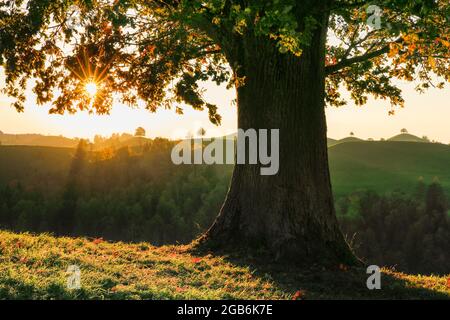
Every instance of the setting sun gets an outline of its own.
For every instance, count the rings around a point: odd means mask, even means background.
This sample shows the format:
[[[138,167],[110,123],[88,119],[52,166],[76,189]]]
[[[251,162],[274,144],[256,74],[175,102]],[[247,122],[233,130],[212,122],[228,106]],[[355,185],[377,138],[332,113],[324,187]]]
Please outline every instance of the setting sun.
[[[85,89],[88,94],[91,98],[95,97],[95,96],[97,93],[97,85],[96,83],[91,81],[92,82],[88,82],[85,86]]]

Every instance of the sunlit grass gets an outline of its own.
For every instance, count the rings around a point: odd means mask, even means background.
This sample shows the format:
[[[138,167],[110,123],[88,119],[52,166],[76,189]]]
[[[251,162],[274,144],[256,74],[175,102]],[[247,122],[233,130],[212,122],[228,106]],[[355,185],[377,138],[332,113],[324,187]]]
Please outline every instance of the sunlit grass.
[[[47,235],[16,234],[0,231],[0,299],[291,299],[301,292],[301,297],[306,299],[327,298],[435,298],[450,297],[450,290],[447,286],[446,277],[434,277],[412,276],[385,270],[383,277],[383,290],[368,291],[365,286],[366,270],[343,270],[313,271],[289,270],[272,272],[254,269],[251,264],[230,262],[227,257],[196,254],[190,246],[168,246],[157,248],[145,243],[138,244],[108,243],[101,240],[58,238]],[[76,264],[81,270],[81,290],[71,290],[67,288],[67,267]]]

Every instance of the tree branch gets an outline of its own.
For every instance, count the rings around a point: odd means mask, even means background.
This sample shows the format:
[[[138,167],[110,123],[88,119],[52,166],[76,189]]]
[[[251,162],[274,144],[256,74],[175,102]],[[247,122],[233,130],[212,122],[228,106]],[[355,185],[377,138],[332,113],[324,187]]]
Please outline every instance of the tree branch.
[[[404,40],[400,37],[399,39],[386,45],[380,49],[373,51],[367,52],[363,55],[357,56],[350,58],[345,58],[333,65],[327,66],[325,69],[326,75],[330,75],[335,73],[343,69],[352,65],[353,64],[363,62],[380,56],[389,52],[391,43],[399,43]]]
[[[339,63],[332,65],[326,67],[325,70],[327,75],[333,74],[339,71],[344,68],[348,67],[355,63],[363,62],[379,56],[385,54],[389,52],[389,45],[386,46],[376,51],[369,52],[360,56],[356,56],[348,59],[344,59],[339,62]]]

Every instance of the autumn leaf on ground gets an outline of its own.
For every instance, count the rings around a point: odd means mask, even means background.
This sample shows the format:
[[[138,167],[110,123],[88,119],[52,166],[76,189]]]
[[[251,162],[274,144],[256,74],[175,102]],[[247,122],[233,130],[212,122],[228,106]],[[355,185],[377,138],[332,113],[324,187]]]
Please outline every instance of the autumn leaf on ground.
[[[192,262],[197,264],[201,262],[203,260],[200,258],[194,258],[193,257]]]
[[[300,290],[298,291],[293,295],[292,300],[303,300],[305,295],[303,291]]]
[[[103,238],[97,238],[92,241],[92,242],[97,245],[104,242]]]

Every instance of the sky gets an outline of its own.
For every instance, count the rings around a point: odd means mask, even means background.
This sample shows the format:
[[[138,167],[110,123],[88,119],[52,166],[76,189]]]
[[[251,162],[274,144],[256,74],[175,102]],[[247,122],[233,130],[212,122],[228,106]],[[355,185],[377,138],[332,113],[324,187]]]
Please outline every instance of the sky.
[[[174,110],[159,110],[155,114],[143,109],[133,109],[117,103],[109,116],[96,116],[81,112],[74,115],[48,115],[49,106],[36,106],[34,97],[29,94],[24,113],[17,113],[10,105],[12,101],[0,93],[0,131],[13,134],[30,133],[37,133],[47,135],[58,135],[91,139],[97,134],[109,136],[113,133],[134,133],[135,128],[140,126],[146,129],[148,137],[166,137],[175,139],[185,137],[202,127],[206,129],[208,136],[217,136],[230,134],[236,131],[237,118],[234,91],[206,82],[205,87],[206,91],[205,97],[208,101],[219,105],[219,112],[223,118],[222,125],[218,127],[209,123],[207,111],[195,111],[189,107],[185,107],[185,115],[177,115]],[[343,138],[354,132],[356,136],[365,139],[371,138],[377,140],[381,138],[388,138],[400,133],[401,128],[405,128],[411,133],[421,137],[425,135],[431,139],[445,143],[450,143],[450,85],[443,90],[432,89],[423,94],[416,93],[413,83],[400,83],[406,103],[404,109],[397,109],[395,116],[389,116],[389,102],[382,100],[370,100],[368,104],[362,107],[358,107],[349,102],[348,106],[337,108],[331,107],[327,109],[328,136],[337,139]],[[4,79],[0,71],[0,88],[4,86]]]

